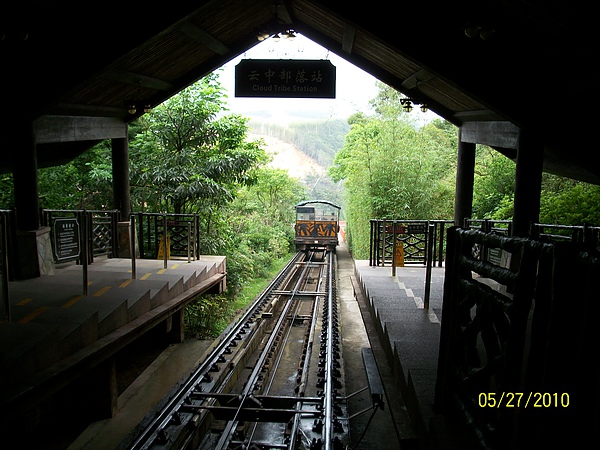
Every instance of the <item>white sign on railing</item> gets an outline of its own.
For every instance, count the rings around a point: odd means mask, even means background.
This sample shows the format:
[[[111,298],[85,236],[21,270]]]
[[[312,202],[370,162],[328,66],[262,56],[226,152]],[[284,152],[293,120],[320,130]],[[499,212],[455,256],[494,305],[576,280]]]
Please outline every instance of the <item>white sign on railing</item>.
[[[79,223],[77,218],[58,218],[54,220],[53,229],[55,248],[54,248],[56,260],[59,262],[71,260],[79,258],[81,250],[80,239],[80,232]]]

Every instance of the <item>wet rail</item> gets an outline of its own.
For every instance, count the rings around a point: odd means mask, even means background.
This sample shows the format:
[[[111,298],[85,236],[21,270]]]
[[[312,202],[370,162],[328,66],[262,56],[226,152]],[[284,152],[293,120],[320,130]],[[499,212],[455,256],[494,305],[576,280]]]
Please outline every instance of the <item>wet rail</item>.
[[[119,449],[223,449],[246,448],[271,449],[342,449],[349,445],[347,413],[335,286],[335,254],[328,252],[318,251],[309,253],[299,252],[247,309],[240,319],[226,330],[205,361],[156,410],[150,413]]]

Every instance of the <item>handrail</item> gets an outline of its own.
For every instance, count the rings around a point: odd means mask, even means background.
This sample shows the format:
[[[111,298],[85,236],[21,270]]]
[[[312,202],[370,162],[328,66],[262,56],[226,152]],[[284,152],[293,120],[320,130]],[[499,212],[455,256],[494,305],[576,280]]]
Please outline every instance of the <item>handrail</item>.
[[[530,228],[529,237],[533,239],[537,239],[553,241],[567,241],[583,243],[593,248],[597,248],[600,240],[600,227],[587,224],[579,225],[545,224],[547,223],[532,223]],[[466,217],[463,228],[479,229],[485,232],[493,232],[497,234],[511,235],[512,220],[472,219]]]

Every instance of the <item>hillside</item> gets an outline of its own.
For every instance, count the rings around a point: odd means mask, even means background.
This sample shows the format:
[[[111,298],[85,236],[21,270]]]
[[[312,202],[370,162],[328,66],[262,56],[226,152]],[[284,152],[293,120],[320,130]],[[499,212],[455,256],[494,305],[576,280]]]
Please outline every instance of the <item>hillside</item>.
[[[248,140],[256,140],[261,139],[265,141],[267,153],[273,156],[273,160],[268,166],[287,170],[290,176],[303,180],[312,175],[325,175],[326,169],[320,165],[313,159],[308,156],[292,144],[287,143],[277,138],[269,136],[256,134],[250,134]]]

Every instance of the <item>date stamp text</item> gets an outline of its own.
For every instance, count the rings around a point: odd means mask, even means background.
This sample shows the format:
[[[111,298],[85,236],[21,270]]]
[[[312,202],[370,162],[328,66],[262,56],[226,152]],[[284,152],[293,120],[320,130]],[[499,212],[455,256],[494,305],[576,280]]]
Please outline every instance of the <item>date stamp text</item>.
[[[569,407],[570,397],[568,393],[529,392],[528,392],[481,392],[478,397],[478,406],[484,408],[565,408]]]

